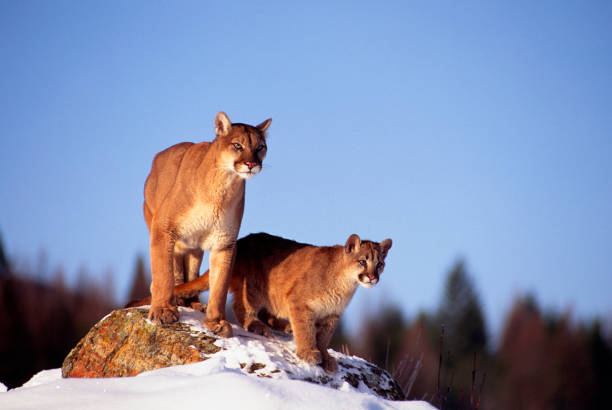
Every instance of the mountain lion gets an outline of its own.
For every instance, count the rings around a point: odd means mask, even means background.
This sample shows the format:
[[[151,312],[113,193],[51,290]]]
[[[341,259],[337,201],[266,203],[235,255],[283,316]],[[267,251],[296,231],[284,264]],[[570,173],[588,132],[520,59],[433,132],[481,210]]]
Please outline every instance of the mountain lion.
[[[297,356],[311,364],[320,364],[329,374],[337,371],[337,362],[327,353],[327,348],[340,316],[350,301],[358,285],[368,288],[377,284],[385,265],[384,259],[392,245],[391,239],[386,239],[379,243],[361,239],[355,234],[351,235],[344,246],[314,246],[263,233],[249,235],[238,240],[236,246],[236,260],[233,267],[229,288],[234,298],[233,309],[240,324],[248,331],[267,336],[271,331],[257,316],[264,312],[272,316],[271,324],[279,325],[282,319],[289,319],[297,349]],[[174,288],[175,293],[182,297],[190,297],[209,289],[209,273]],[[149,298],[130,303],[127,307],[149,304]]]
[[[185,141],[156,154],[145,187],[144,216],[150,232],[150,248],[152,277],[151,292],[152,298],[149,319],[157,323],[170,323],[178,319],[178,311],[173,293],[173,286],[198,277],[204,250],[210,250],[210,260],[211,290],[205,324],[213,332],[225,337],[232,336],[231,327],[225,319],[225,305],[234,255],[235,243],[242,219],[244,206],[245,180],[260,172],[266,152],[266,132],[271,122],[270,118],[255,127],[241,123],[232,124],[225,113],[219,111],[214,120],[216,137],[212,142],[191,143]]]

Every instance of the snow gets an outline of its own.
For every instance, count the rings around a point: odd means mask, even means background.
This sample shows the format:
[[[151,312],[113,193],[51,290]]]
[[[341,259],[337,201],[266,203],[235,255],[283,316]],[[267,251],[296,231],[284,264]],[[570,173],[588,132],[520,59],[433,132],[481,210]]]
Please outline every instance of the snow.
[[[424,402],[397,402],[387,401],[365,393],[343,392],[309,382],[248,377],[237,371],[219,369],[213,371],[203,362],[157,370],[129,378],[87,379],[62,379],[60,369],[47,370],[39,373],[23,386],[0,395],[0,408],[5,409],[99,409],[133,409],[138,407],[167,408],[198,403],[205,407],[222,406],[231,409],[246,406],[253,409],[301,409],[306,408],[329,409],[399,409],[424,410],[434,408]]]
[[[138,407],[165,408],[197,404],[201,406],[232,409],[247,406],[252,409],[390,409],[427,410],[435,408],[425,402],[413,401],[400,402],[384,400],[372,394],[362,382],[356,389],[340,377],[345,370],[341,368],[329,384],[335,384],[337,389],[322,385],[294,379],[308,377],[314,379],[327,375],[320,367],[307,365],[294,357],[295,346],[291,340],[276,333],[271,339],[252,334],[234,326],[235,338],[221,339],[215,343],[224,349],[204,361],[192,364],[164,368],[142,373],[134,377],[94,379],[61,378],[61,369],[44,370],[35,375],[21,387],[7,391],[5,386],[0,384],[0,409],[32,409],[133,409]],[[189,324],[194,330],[205,331],[201,323],[201,313],[181,308],[181,321]],[[331,354],[357,366],[364,363],[363,359],[345,356],[330,350]],[[290,380],[287,371],[293,376]]]

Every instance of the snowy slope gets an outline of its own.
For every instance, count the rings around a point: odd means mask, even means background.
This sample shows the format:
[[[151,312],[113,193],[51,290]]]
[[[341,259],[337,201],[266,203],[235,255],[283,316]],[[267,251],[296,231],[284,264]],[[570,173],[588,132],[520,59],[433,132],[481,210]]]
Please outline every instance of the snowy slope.
[[[321,368],[301,363],[289,364],[287,346],[293,347],[291,342],[277,337],[271,340],[257,336],[234,327],[235,337],[216,342],[225,349],[202,362],[150,371],[134,377],[97,379],[62,379],[60,369],[42,371],[21,387],[4,392],[0,384],[0,409],[120,409],[124,408],[132,410],[140,406],[159,408],[172,408],[183,405],[194,405],[207,408],[225,406],[230,409],[237,408],[262,409],[356,409],[360,408],[377,409],[408,409],[415,410],[434,409],[426,402],[397,402],[381,399],[368,392],[367,387],[361,384],[356,388],[345,382],[340,383],[337,389],[303,381],[289,379],[284,371],[290,365],[291,374],[314,379],[326,375]],[[181,309],[181,320],[195,329],[202,330],[200,313]],[[344,360],[350,360],[358,366],[363,359],[343,356]],[[256,366],[265,365],[266,374],[262,373]]]

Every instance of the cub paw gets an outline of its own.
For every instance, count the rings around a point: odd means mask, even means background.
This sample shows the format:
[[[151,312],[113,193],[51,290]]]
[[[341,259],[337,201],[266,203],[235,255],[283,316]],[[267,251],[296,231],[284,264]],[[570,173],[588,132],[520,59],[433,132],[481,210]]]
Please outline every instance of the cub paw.
[[[298,351],[297,353],[298,357],[308,364],[315,365],[320,364],[322,361],[322,357],[321,353],[317,350],[310,350],[308,351]]]
[[[332,357],[328,355],[324,358],[322,364],[321,362],[321,366],[325,371],[326,373],[331,374],[335,374],[338,369],[338,365],[336,360]]]
[[[233,332],[230,323],[225,320],[213,320],[209,321],[205,320],[204,323],[207,328],[212,332],[217,335],[221,337],[228,338],[233,336]]]
[[[279,331],[290,334],[292,333],[291,323],[287,320],[277,318],[273,317],[268,318],[268,323],[271,328],[277,331]]]
[[[186,298],[180,297],[176,296],[178,297],[175,297],[177,307],[178,306],[184,307],[189,305]]]
[[[246,330],[253,333],[263,336],[268,337],[270,337],[270,332],[269,328],[265,324],[258,320],[254,320],[248,325]]]
[[[170,305],[165,306],[151,306],[148,317],[149,320],[156,324],[169,324],[178,321],[179,317],[178,307]]]
[[[189,306],[191,309],[202,312],[202,313],[206,313],[207,305],[199,302],[191,302]]]

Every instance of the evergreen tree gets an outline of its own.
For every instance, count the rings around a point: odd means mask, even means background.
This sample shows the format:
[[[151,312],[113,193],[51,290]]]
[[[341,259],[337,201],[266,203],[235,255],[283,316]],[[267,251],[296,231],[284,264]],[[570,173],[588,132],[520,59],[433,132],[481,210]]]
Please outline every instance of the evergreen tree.
[[[149,276],[146,270],[144,258],[142,255],[138,255],[135,267],[133,276],[133,280],[128,297],[128,301],[131,301],[143,298],[149,296],[150,292],[149,286],[150,286]]]
[[[4,247],[3,238],[2,240],[2,235],[0,235],[0,279],[4,278],[8,276],[9,276],[10,270],[8,259],[7,259]]]
[[[443,408],[468,409],[473,408],[472,397],[479,394],[472,382],[472,373],[476,381],[481,379],[483,374],[489,365],[486,353],[487,335],[484,317],[479,300],[473,284],[466,271],[464,261],[458,260],[449,273],[446,280],[443,297],[437,313],[438,333],[444,326],[443,347],[442,355],[443,363],[441,370],[439,405]],[[440,332],[434,343],[440,345]]]
[[[592,409],[605,409],[609,404],[609,389],[612,384],[612,345],[601,335],[601,324],[598,319],[590,329],[588,342],[590,351],[594,383],[593,390],[590,399],[589,407]]]
[[[446,346],[450,349],[453,355],[457,356],[472,355],[475,351],[480,352],[486,348],[487,340],[487,332],[484,317],[479,299],[472,282],[466,271],[464,262],[460,260],[454,266],[448,275],[441,305],[438,312],[438,322],[445,327]]]

